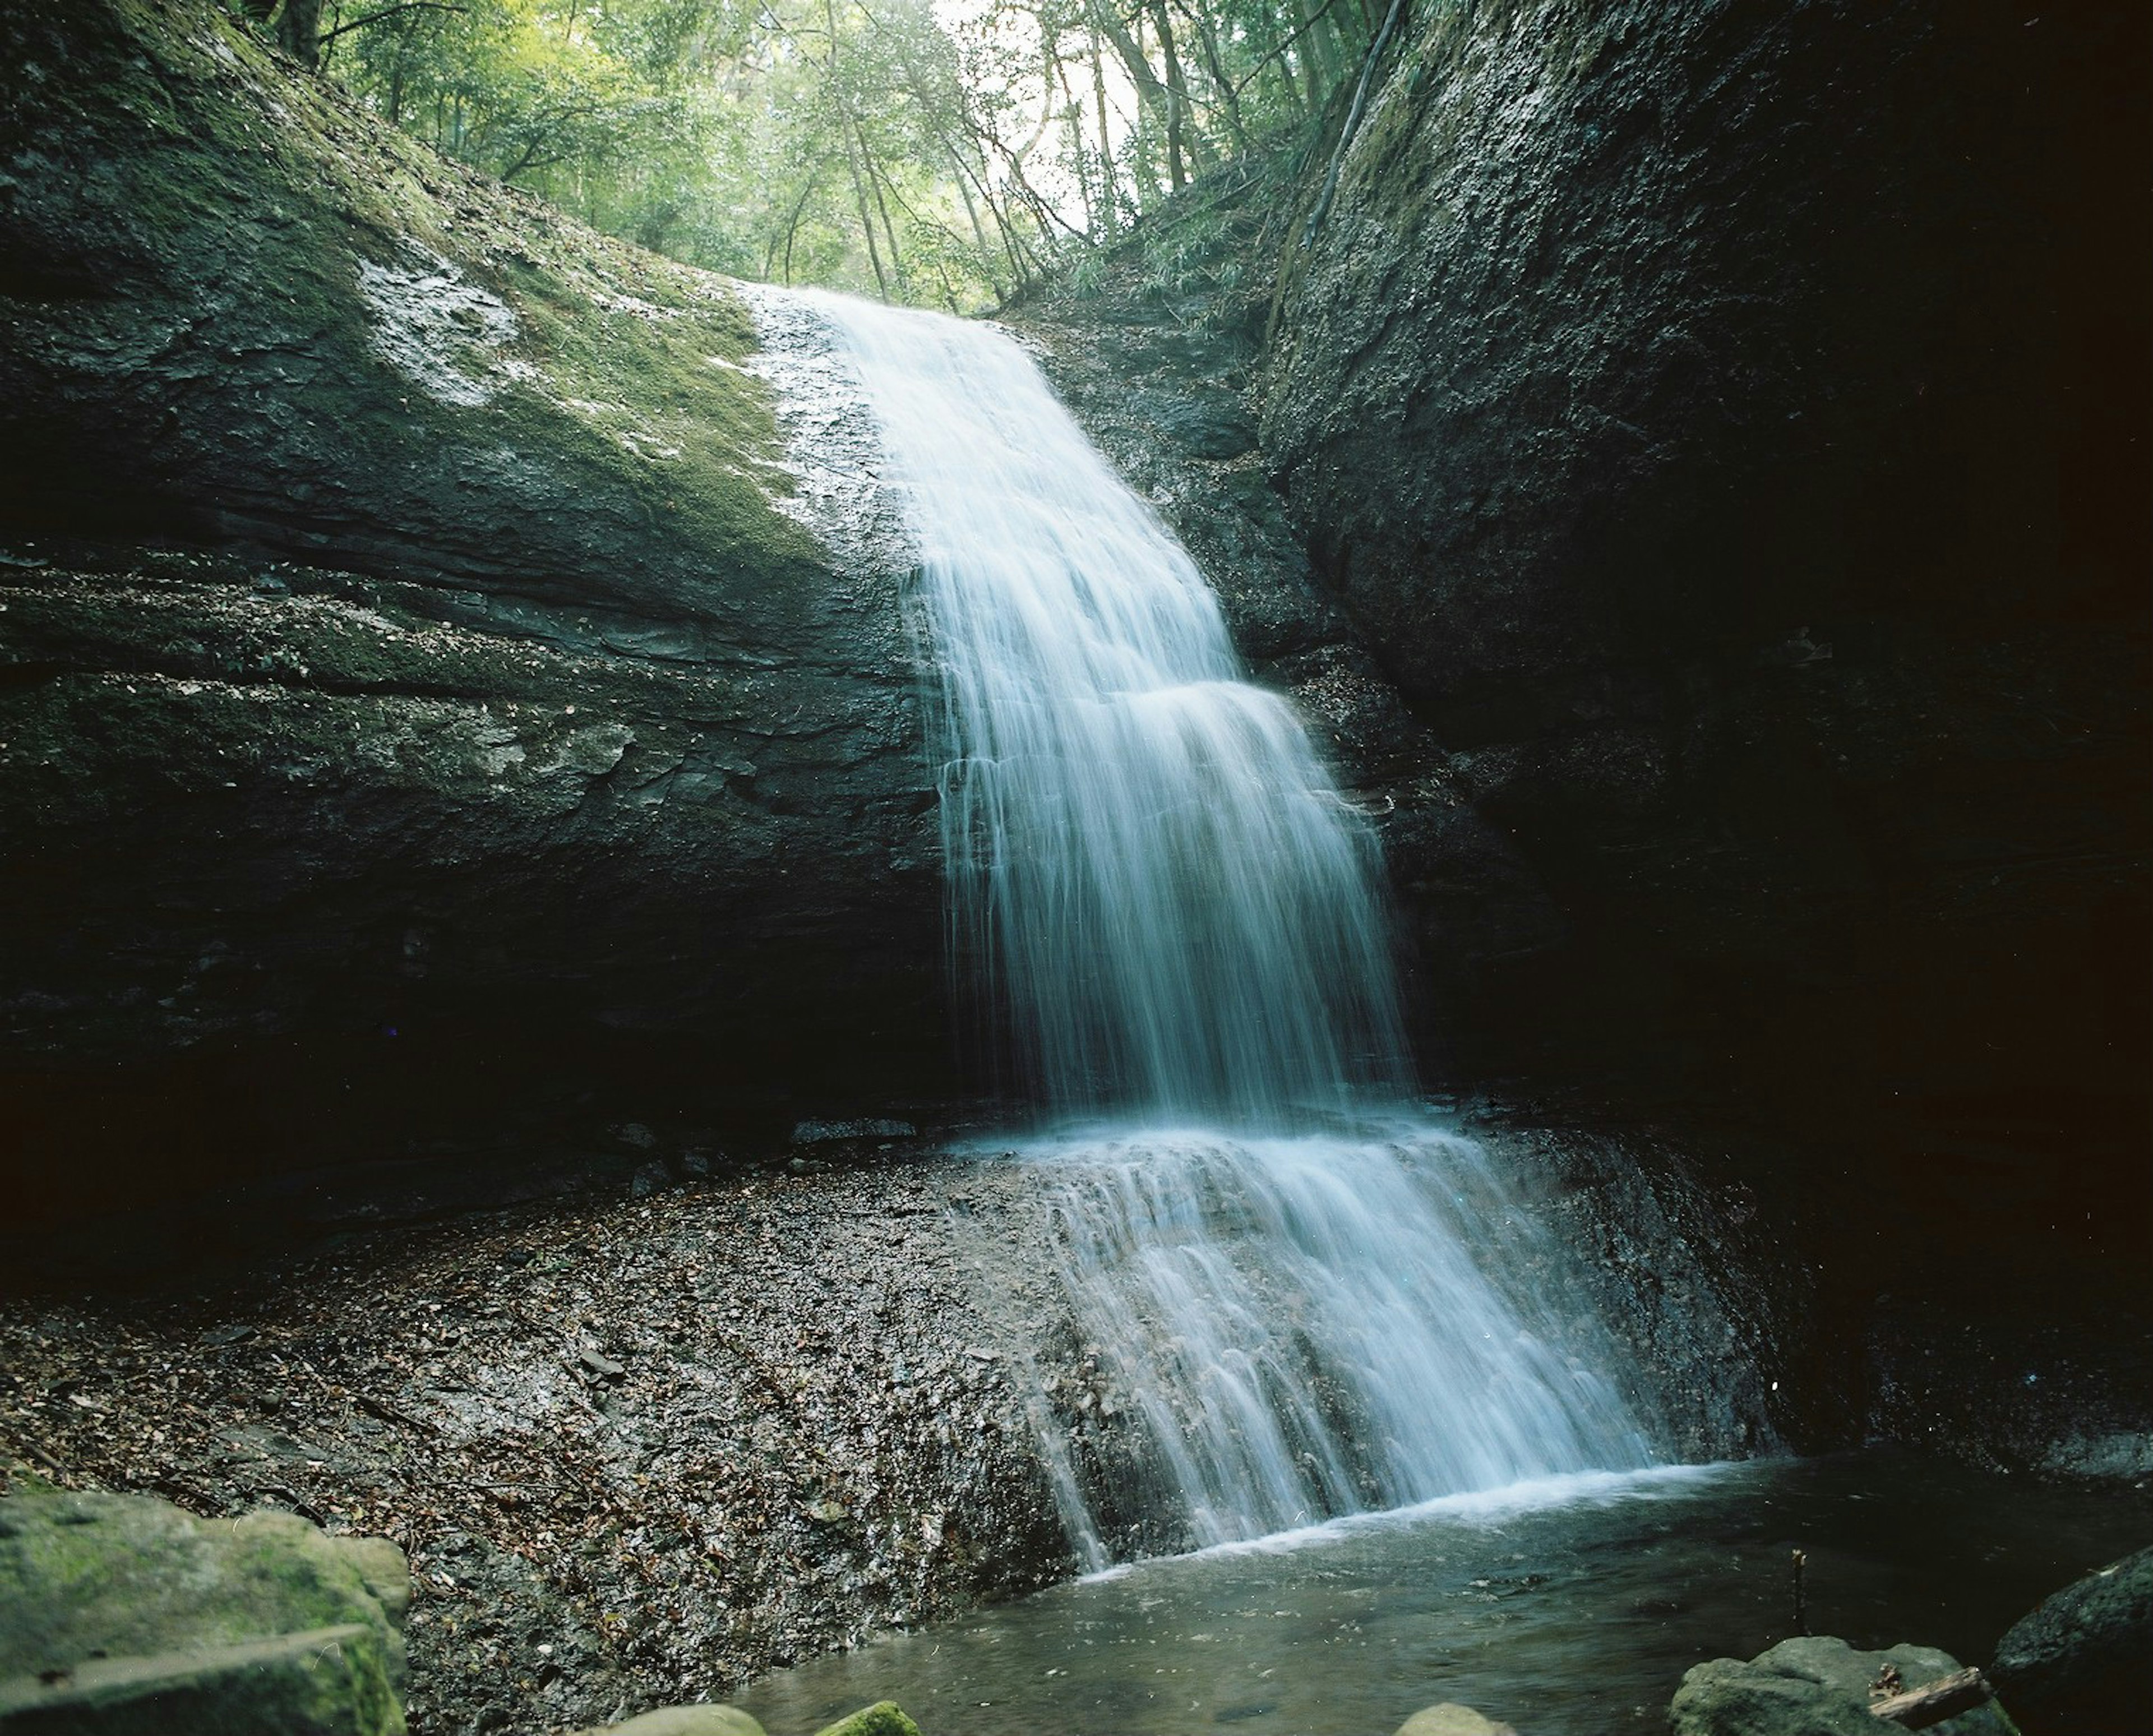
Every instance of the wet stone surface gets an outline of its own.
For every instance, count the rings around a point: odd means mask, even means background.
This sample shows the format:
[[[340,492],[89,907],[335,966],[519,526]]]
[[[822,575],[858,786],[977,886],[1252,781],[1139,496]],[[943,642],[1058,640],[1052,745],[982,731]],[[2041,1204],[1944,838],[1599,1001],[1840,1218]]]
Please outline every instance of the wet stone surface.
[[[575,1727],[724,1691],[764,1669],[1060,1576],[1069,1557],[990,1324],[979,1315],[952,1192],[992,1222],[1009,1173],[853,1146],[814,1172],[743,1168],[661,1185],[526,1206],[431,1227],[369,1232],[213,1292],[129,1301],[10,1300],[0,1308],[0,1465],[70,1487],[150,1490],[206,1515],[285,1505],[337,1532],[389,1535],[412,1558],[410,1722],[415,1731]]]

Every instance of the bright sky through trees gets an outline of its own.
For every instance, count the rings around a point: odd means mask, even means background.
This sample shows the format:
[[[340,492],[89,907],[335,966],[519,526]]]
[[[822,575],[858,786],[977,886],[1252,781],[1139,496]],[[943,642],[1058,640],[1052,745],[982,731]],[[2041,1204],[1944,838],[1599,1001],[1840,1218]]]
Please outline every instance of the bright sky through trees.
[[[999,300],[1049,265],[1118,239],[1134,219],[1204,169],[1290,128],[1311,129],[1354,76],[1382,20],[1377,0],[226,0],[344,84],[380,115],[454,156],[544,195],[598,227],[690,261],[747,277],[828,283],[900,300],[968,308]]]

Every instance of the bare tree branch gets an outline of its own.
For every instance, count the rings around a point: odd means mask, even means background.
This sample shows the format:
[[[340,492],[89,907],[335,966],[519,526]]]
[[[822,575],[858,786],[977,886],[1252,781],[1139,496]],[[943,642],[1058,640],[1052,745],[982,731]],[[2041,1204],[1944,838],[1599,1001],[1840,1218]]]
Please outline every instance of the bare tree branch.
[[[467,13],[468,7],[448,3],[445,0],[403,0],[403,3],[392,6],[354,20],[339,24],[318,37],[319,45],[325,46],[348,33],[402,13],[416,10],[425,10],[456,13]]]
[[[1356,135],[1377,65],[1380,60],[1405,7],[1406,0],[1391,0],[1388,13],[1362,64],[1352,102],[1328,168],[1320,196],[1303,231],[1300,243],[1304,250],[1311,247],[1333,200],[1344,156]]]

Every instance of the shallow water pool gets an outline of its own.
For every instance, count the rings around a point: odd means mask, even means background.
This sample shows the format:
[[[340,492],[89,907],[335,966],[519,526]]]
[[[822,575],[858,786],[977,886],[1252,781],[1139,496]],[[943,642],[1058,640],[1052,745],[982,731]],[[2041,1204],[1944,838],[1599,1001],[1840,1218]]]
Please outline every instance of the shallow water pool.
[[[1984,1663],[2004,1628],[2042,1597],[2079,1574],[2153,1540],[2153,1501],[2145,1492],[2055,1489],[1889,1451],[1839,1457],[1561,1479],[1110,1571],[949,1624],[897,1636],[761,1678],[739,1699],[774,1732],[809,1731],[865,1702],[895,1698],[930,1736],[1169,1736],[1217,1729],[1260,1736],[1386,1736],[1419,1707],[1459,1700],[1536,1736],[1601,1736],[1616,1729],[1658,1730],[1683,1670],[1711,1656],[1748,1657],[1797,1632],[1792,1550],[1804,1550],[1807,1627],[1866,1648],[1911,1640]]]

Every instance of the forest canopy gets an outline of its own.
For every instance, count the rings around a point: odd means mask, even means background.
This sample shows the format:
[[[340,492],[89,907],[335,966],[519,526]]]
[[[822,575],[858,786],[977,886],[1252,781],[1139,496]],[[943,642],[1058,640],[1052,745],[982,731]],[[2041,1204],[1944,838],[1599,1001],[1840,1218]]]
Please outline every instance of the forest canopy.
[[[1400,1],[1314,0],[226,0],[226,4],[389,122],[461,160],[543,196],[599,228],[693,263],[750,278],[832,284],[903,301],[968,308],[1001,300],[1043,271],[1115,245],[1136,221],[1203,171],[1261,145],[1314,136],[1345,98]]]

